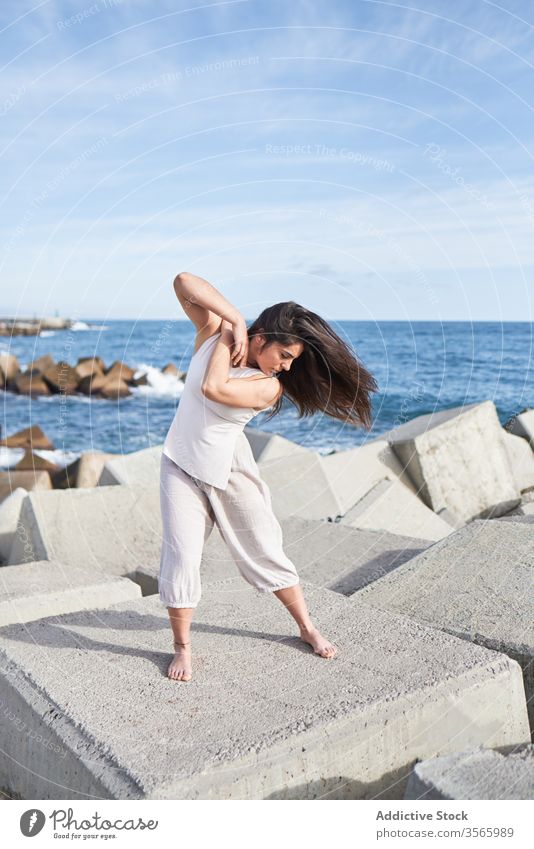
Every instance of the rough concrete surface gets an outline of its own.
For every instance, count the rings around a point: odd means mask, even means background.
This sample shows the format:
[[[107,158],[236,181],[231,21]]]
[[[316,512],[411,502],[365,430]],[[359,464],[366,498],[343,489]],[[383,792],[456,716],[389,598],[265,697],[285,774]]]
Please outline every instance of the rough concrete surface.
[[[160,466],[163,443],[138,451],[114,456],[106,461],[100,474],[98,481],[99,486],[121,485],[138,486],[136,485],[153,486],[159,483]]]
[[[159,498],[159,485],[151,487],[143,486],[111,486],[88,489],[52,490],[37,490],[27,494],[22,505],[18,530],[14,538],[8,562],[12,565],[38,560],[55,560],[110,574],[129,576],[142,564],[159,562],[161,543],[161,518]]]
[[[534,526],[518,516],[519,521],[493,520],[477,520],[437,543],[387,575],[364,588],[355,597],[375,607],[409,616],[415,620],[495,650],[504,652],[517,661],[523,669],[525,689],[529,704],[531,725],[534,730]]]
[[[410,800],[422,799],[431,800],[469,800],[473,799],[488,800],[534,800],[534,745],[528,745],[508,754],[488,749],[480,749],[432,759],[416,764],[408,783],[405,799]]]
[[[446,521],[431,510],[399,480],[384,478],[375,484],[370,491],[341,518],[342,523],[356,528],[380,530],[438,541],[450,534],[455,530]]]
[[[284,543],[284,551],[296,566],[300,578],[323,587],[348,595],[402,564],[430,546],[433,541],[393,534],[383,531],[370,531],[351,528],[338,523],[305,519],[296,516],[280,520]],[[238,574],[237,567],[217,528],[215,526],[204,547],[201,565],[202,583],[232,578]],[[139,583],[145,595],[158,592],[157,577],[160,563],[140,567],[133,579]]]
[[[513,522],[521,524],[530,524],[534,523],[534,517],[530,514],[517,513],[517,515],[514,510],[510,515],[507,515],[503,517],[499,517],[493,521],[504,522]]]
[[[0,472],[0,503],[2,502],[19,487],[28,491],[35,489],[52,489],[52,484],[50,474],[46,471],[41,471],[38,469],[27,471],[17,471],[12,468],[6,471]]]
[[[528,742],[528,725],[520,667],[510,658],[309,584],[302,585],[315,623],[341,650],[335,660],[322,659],[298,638],[295,624],[278,600],[264,593],[206,589],[192,626],[194,671],[191,683],[166,678],[172,642],[167,613],[156,596],[0,629],[0,649],[5,709],[0,714],[0,744],[6,755],[0,765],[0,785],[25,798],[215,799],[320,798],[402,798],[414,761],[485,745],[491,747]]]
[[[260,475],[270,488],[273,510],[278,519],[290,516],[299,516],[309,519],[320,519],[333,518],[342,513],[342,506],[330,484],[319,455],[312,452],[294,452],[285,456],[277,457],[260,465]]]
[[[110,576],[104,573],[99,574],[92,570],[50,561],[38,561],[20,565],[8,566],[0,569],[0,626],[18,622],[24,622],[48,616],[113,604],[130,599],[137,599],[142,595],[139,585],[126,578]]]
[[[534,489],[534,452],[527,441],[519,436],[507,432],[503,430],[504,441],[513,473],[516,485],[520,493],[527,492]]]
[[[321,457],[321,464],[340,504],[342,514],[348,510],[370,491],[376,484],[384,478],[401,481],[413,494],[417,495],[416,487],[385,439],[371,441],[349,450],[337,451]]]
[[[417,487],[421,498],[436,514],[445,509],[464,523],[476,518],[487,518],[504,514],[517,505],[520,497],[505,445],[504,434],[492,400],[416,417],[384,435]]]
[[[515,434],[527,440],[534,451],[534,410],[530,409],[527,409],[513,418],[510,424],[510,431]]]
[[[17,529],[22,503],[27,494],[27,490],[21,487],[18,487],[0,503],[0,563],[4,563],[8,560],[15,533]]]
[[[258,464],[265,464],[281,457],[296,453],[306,454],[315,453],[304,447],[278,434],[264,431],[249,427],[245,427],[244,432],[251,446],[254,458]]]

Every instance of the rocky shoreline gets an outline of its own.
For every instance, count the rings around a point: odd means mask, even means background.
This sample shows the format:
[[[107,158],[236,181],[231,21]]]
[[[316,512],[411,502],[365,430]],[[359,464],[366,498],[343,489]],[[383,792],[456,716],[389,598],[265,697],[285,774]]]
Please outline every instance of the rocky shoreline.
[[[35,360],[23,371],[17,358],[10,354],[0,354],[0,389],[18,394],[36,397],[57,394],[71,395],[78,394],[112,400],[132,395],[131,388],[148,384],[147,373],[142,373],[136,376],[137,371],[121,361],[115,361],[107,367],[102,358],[96,356],[80,357],[74,366],[65,361],[55,362],[51,354],[46,354]],[[181,371],[172,363],[168,363],[162,370],[162,374],[171,374],[181,380],[185,379],[186,373]]]

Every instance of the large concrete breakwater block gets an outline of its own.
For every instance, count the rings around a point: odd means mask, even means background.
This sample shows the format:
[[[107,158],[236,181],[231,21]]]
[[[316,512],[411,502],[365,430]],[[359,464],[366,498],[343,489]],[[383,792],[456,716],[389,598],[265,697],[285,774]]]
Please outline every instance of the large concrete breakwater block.
[[[451,534],[454,528],[430,509],[399,480],[392,480],[388,478],[382,478],[349,510],[340,519],[341,523],[357,528],[366,529],[382,529],[398,534],[403,534],[437,541]]]
[[[310,519],[320,519],[333,518],[343,512],[343,507],[334,490],[322,465],[320,456],[312,452],[293,452],[284,456],[276,457],[259,465],[260,475],[270,489],[273,511],[277,517],[299,516]]]
[[[36,468],[26,471],[17,471],[12,468],[8,470],[0,472],[0,504],[18,488],[22,488],[26,490],[41,489],[52,489],[52,483],[50,475],[47,471],[41,471]]]
[[[159,481],[160,466],[163,443],[140,450],[108,457],[98,481],[98,486],[110,486],[124,484],[130,486],[136,486],[140,485],[151,486]],[[251,446],[255,461],[265,463],[292,454],[305,454],[309,456],[316,456],[314,452],[276,434],[258,430],[248,427],[243,430]]]
[[[97,485],[106,463],[116,456],[107,452],[95,451],[81,453],[79,458],[62,469],[54,475],[53,484],[54,488],[82,488],[93,487]]]
[[[503,431],[505,445],[516,484],[520,493],[530,493],[534,488],[534,452],[527,441],[519,436]]]
[[[114,604],[124,600],[141,598],[141,589],[137,584],[127,578],[98,574],[89,569],[50,561],[39,561],[25,564],[3,567],[0,571],[0,626],[18,622],[24,622],[54,615],[60,615],[64,613]]]
[[[159,481],[160,467],[163,443],[139,451],[112,456],[106,461],[99,478],[98,484],[102,486],[115,485],[154,485]],[[314,452],[278,435],[260,431],[245,427],[244,431],[252,448],[254,457],[259,462],[266,462],[295,453],[310,455],[314,456]]]
[[[244,427],[244,433],[251,446],[254,458],[259,464],[263,463],[267,463],[275,459],[296,453],[305,454],[310,454],[314,452],[278,434],[265,431],[250,427]]]
[[[364,588],[355,597],[376,608],[406,615],[421,623],[446,631],[459,637],[504,653],[517,661],[523,670],[525,691],[528,701],[531,726],[534,730],[534,525],[518,516],[516,521],[501,519],[488,521],[476,520],[442,541],[438,542],[397,569]]]
[[[502,522],[506,522],[517,523],[521,525],[532,524],[534,523],[534,516],[530,514],[526,514],[516,513],[516,511],[512,511],[512,513],[503,517],[500,517],[491,521]]]
[[[415,761],[481,746],[490,747],[528,743],[528,725],[520,667],[510,658],[307,583],[303,586],[315,624],[340,648],[336,659],[324,660],[299,639],[295,624],[279,600],[261,593],[220,592],[218,587],[207,587],[192,626],[194,677],[188,684],[166,677],[172,654],[172,636],[166,611],[157,596],[0,629],[0,654],[5,708],[0,714],[0,745],[6,756],[0,761],[0,785],[23,798],[204,799],[402,798]]]
[[[284,551],[296,566],[301,580],[348,595],[402,564],[432,545],[432,541],[382,532],[361,530],[347,527],[337,523],[305,519],[295,516],[280,520],[283,536]],[[236,566],[219,533],[214,531],[204,548],[203,573],[208,580],[236,575]]]
[[[381,499],[381,505],[375,504],[371,510],[367,510],[367,498],[374,500],[376,487],[373,483],[381,464],[368,458],[367,471],[363,456],[360,484],[350,484],[350,476],[343,478],[339,473],[338,467],[328,462],[328,458],[311,452],[290,454],[259,465],[261,477],[269,487],[274,512],[278,519],[296,516],[309,519],[339,521],[356,526],[346,515],[350,512],[347,506],[352,498],[359,498],[357,504],[352,503],[350,510],[359,510],[361,505],[366,504],[366,515],[357,526],[371,529],[435,540],[440,539],[452,531],[451,525],[435,514],[399,479],[390,472],[392,478],[384,478],[385,466],[381,472],[385,485],[393,487],[396,495],[393,506],[388,495]],[[350,465],[356,475],[356,465],[353,457]]]
[[[0,563],[4,564],[8,560],[15,533],[18,526],[21,507],[27,492],[23,487],[17,487],[14,491],[5,498],[0,504]]]
[[[534,450],[534,410],[527,408],[512,418],[509,428],[510,432],[527,440],[533,450]]]
[[[434,540],[440,539],[450,533],[453,527],[437,515],[417,497],[415,486],[385,440],[376,440],[366,445],[324,456],[308,451],[289,451],[279,456],[275,455],[266,461],[259,460],[260,474],[269,486],[274,511],[278,518],[296,516],[309,519],[339,521],[354,527]]]
[[[513,800],[534,800],[534,745],[528,745],[507,753],[482,748],[472,751],[430,759],[417,764],[409,780],[404,799],[411,800],[421,799],[430,800],[469,800],[473,799],[488,800],[508,799]]]
[[[38,490],[28,493],[21,506],[18,526],[12,543],[8,564],[13,565],[38,560],[55,560],[110,574],[126,576],[133,574],[139,565],[159,561],[161,542],[161,516],[159,498],[159,485],[151,486],[118,486],[96,487],[92,489]]]
[[[430,546],[433,541],[376,531],[369,531],[350,528],[337,523],[305,519],[295,516],[280,520],[283,535],[284,551],[296,566],[300,578],[323,587],[348,595],[402,564]],[[204,547],[201,564],[201,577],[203,582],[222,581],[233,578],[238,574],[237,565],[218,530],[215,526]],[[160,564],[142,565],[137,571],[134,579],[141,585],[144,595],[158,592],[157,576]]]
[[[442,511],[446,511],[463,523],[479,518],[503,515],[519,503],[520,497],[504,441],[504,434],[493,402],[487,401],[417,417],[384,435],[417,487],[419,495],[428,507],[438,514]]]
[[[160,467],[163,443],[138,451],[110,457],[105,463],[98,479],[98,486],[123,485],[134,486],[138,485],[153,486],[159,483]]]
[[[378,483],[385,478],[394,481],[398,480],[414,494],[416,494],[416,488],[387,441],[383,439],[376,439],[351,449],[338,451],[321,457],[321,463],[331,487],[335,492],[340,505],[340,513],[345,513],[359,501]]]

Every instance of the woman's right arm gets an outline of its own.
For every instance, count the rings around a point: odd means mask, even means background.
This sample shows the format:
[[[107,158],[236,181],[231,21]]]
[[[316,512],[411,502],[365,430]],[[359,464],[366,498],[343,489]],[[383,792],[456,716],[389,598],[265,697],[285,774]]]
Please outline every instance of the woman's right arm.
[[[237,366],[246,365],[248,349],[248,341],[246,321],[240,312],[214,287],[207,280],[187,272],[180,272],[173,282],[175,292],[184,310],[199,332],[208,329],[210,335],[217,332],[222,324],[222,320],[226,320],[231,326],[234,334],[235,345],[232,355],[232,365]]]
[[[184,310],[199,331],[216,322],[218,318],[225,319],[233,324],[241,317],[239,311],[214,287],[206,280],[188,272],[181,272],[176,277],[173,284],[175,292]]]

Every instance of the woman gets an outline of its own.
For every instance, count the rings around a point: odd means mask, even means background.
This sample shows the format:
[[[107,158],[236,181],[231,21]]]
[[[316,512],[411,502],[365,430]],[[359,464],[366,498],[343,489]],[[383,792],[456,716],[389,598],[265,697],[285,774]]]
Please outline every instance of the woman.
[[[319,411],[344,422],[371,427],[370,393],[379,389],[373,377],[356,358],[353,352],[321,317],[292,301],[276,304],[264,310],[248,330],[243,316],[207,280],[183,271],[174,279],[174,291],[197,331],[195,347],[180,402],[164,443],[160,471],[160,489],[163,532],[158,586],[160,599],[167,606],[174,637],[175,654],[166,674],[174,680],[188,681],[192,678],[190,624],[201,594],[200,568],[203,546],[215,523],[228,546],[243,578],[259,591],[275,593],[298,624],[300,637],[321,657],[332,659],[339,650],[320,633],[310,619],[295,567],[283,551],[281,527],[272,510],[269,487],[261,478],[243,427],[258,413],[272,408],[267,420],[280,410],[284,395],[296,404],[301,418]]]

